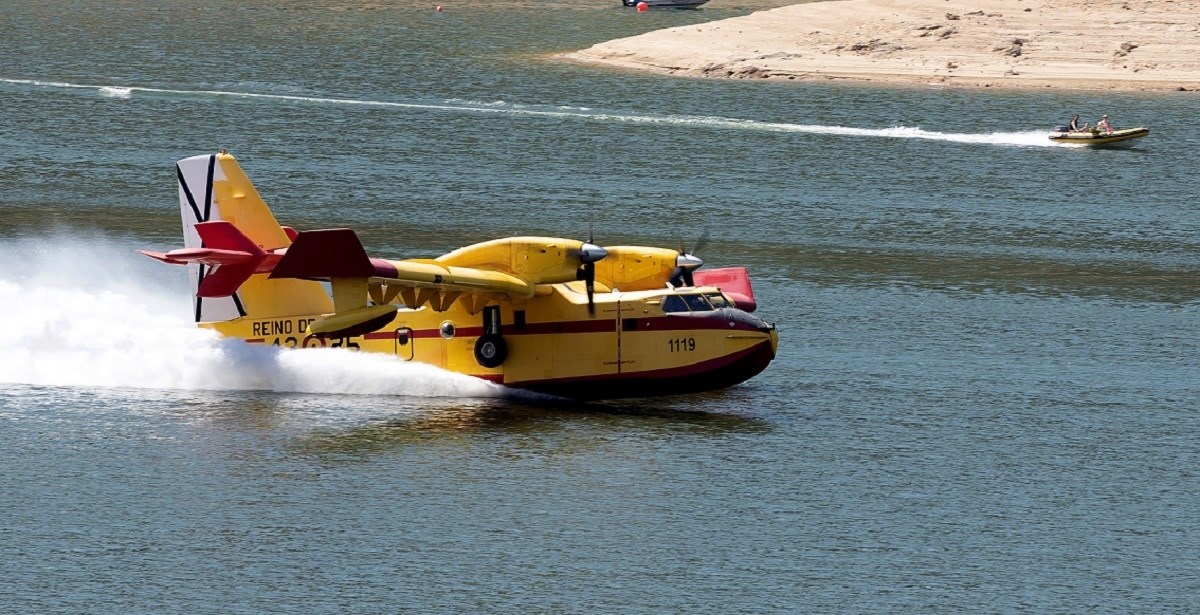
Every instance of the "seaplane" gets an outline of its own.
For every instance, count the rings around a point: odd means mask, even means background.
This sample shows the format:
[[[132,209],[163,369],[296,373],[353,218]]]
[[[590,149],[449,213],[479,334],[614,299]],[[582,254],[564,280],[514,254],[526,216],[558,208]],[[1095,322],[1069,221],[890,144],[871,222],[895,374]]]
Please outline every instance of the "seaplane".
[[[184,247],[165,252],[138,250],[163,263],[187,266],[193,293],[194,318],[198,325],[246,342],[298,349],[336,347],[388,354],[402,361],[422,362],[510,387],[581,400],[685,394],[734,386],[762,372],[774,358],[779,341],[776,326],[752,314],[758,306],[745,267],[698,270],[704,261],[682,249],[629,246],[600,247],[588,241],[547,237],[507,237],[466,246],[430,259],[389,260],[370,257],[353,229],[343,228],[297,231],[278,222],[233,155],[224,151],[186,158],[176,163]]]

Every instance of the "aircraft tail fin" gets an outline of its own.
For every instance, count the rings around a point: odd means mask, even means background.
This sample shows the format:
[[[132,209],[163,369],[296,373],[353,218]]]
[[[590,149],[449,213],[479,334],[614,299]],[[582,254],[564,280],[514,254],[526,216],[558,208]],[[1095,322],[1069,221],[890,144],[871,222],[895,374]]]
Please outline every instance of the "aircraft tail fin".
[[[266,318],[332,312],[332,302],[321,283],[303,280],[269,280],[266,275],[275,260],[267,257],[291,244],[295,231],[281,226],[233,156],[223,151],[216,154],[189,157],[177,163],[178,190],[185,248],[163,255],[147,254],[155,258],[164,257],[188,263],[193,293],[196,322],[226,321],[242,317]]]

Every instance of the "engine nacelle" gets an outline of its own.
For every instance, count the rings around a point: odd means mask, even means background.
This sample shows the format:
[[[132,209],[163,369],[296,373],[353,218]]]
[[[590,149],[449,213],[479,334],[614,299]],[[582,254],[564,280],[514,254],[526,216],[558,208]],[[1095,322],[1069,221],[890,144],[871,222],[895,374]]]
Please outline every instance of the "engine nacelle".
[[[465,267],[501,271],[518,276],[534,284],[569,282],[577,279],[577,271],[581,264],[578,256],[584,244],[577,240],[542,237],[516,237],[494,240],[470,245],[453,251],[435,259],[437,263],[448,266]]]
[[[661,248],[630,246],[605,247],[608,253],[607,257],[596,263],[596,280],[605,285],[627,292],[662,288],[669,280],[676,267],[679,254],[676,250]]]

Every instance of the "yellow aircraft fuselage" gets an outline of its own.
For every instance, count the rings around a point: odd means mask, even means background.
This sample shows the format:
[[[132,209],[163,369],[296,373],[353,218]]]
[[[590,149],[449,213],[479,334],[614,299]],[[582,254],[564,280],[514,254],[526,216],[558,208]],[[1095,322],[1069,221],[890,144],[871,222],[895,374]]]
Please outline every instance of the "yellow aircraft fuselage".
[[[580,399],[662,395],[718,389],[742,382],[762,371],[775,356],[778,338],[774,326],[733,307],[711,308],[724,300],[718,289],[709,287],[596,293],[594,316],[589,314],[581,283],[553,284],[548,291],[525,300],[499,302],[500,334],[507,351],[502,363],[494,367],[483,366],[477,346],[487,327],[480,314],[472,314],[459,303],[440,313],[427,306],[416,309],[400,308],[387,326],[358,337],[340,338],[306,335],[306,328],[324,314],[273,318],[244,317],[235,320],[200,324],[228,336],[243,338],[252,343],[294,348],[337,346],[392,355],[401,360],[426,363],[509,386]],[[669,296],[676,309],[689,303],[702,309],[666,312],[663,303]]]

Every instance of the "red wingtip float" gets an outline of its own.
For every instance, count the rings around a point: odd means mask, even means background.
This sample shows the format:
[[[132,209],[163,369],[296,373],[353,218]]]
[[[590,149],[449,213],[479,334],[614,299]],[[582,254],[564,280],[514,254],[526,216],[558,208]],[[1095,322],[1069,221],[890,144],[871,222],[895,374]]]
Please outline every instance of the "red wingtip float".
[[[300,232],[279,225],[233,157],[223,152],[181,160],[177,165],[185,247],[168,252],[140,251],[161,262],[188,266],[195,293],[195,318],[199,325],[248,342],[293,347],[344,346],[424,362],[506,385],[575,398],[610,398],[688,393],[733,386],[760,373],[774,358],[778,341],[775,326],[750,314],[757,306],[745,267],[697,271],[704,262],[683,250],[634,246],[601,247],[581,240],[545,237],[511,237],[470,245],[432,259],[389,260],[370,258],[352,229],[334,229]]]
[[[738,308],[746,312],[753,312],[758,308],[750,282],[748,269],[741,267],[730,267],[698,271],[694,273],[694,281],[697,286],[712,286],[720,288],[724,294],[730,298]]]

